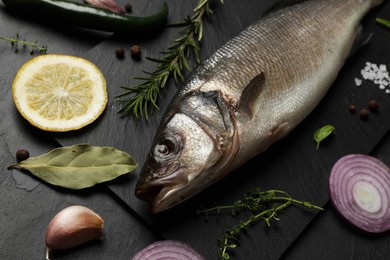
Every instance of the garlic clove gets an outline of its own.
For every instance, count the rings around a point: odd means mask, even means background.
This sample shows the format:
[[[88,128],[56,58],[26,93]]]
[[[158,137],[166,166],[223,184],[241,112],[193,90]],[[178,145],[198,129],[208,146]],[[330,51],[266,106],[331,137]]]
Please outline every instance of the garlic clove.
[[[100,216],[87,207],[77,205],[65,208],[56,215],[49,224],[47,228],[45,239],[46,244],[49,251],[54,250],[68,249],[85,243],[92,240],[99,240],[103,239],[103,232],[104,222]]]

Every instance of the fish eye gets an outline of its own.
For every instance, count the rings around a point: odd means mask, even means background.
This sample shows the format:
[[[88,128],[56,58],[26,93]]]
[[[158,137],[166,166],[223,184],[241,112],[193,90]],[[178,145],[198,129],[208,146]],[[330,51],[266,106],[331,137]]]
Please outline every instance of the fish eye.
[[[165,158],[172,154],[173,153],[175,153],[177,149],[176,150],[176,145],[174,141],[175,140],[167,139],[162,139],[155,147],[154,152],[155,156]]]

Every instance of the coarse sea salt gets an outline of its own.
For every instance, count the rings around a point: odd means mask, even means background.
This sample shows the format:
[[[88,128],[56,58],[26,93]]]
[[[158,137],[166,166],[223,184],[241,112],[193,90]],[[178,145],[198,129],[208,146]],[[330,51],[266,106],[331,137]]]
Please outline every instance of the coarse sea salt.
[[[385,93],[390,94],[390,78],[389,73],[387,70],[387,66],[384,64],[377,65],[377,64],[370,62],[366,62],[365,66],[361,71],[361,75],[364,80],[370,81],[379,86],[379,90],[380,89],[385,91]],[[355,83],[357,86],[361,86],[363,82],[363,80],[359,78],[355,78]]]
[[[355,78],[355,83],[357,86],[361,86],[362,84],[362,80],[358,78]]]

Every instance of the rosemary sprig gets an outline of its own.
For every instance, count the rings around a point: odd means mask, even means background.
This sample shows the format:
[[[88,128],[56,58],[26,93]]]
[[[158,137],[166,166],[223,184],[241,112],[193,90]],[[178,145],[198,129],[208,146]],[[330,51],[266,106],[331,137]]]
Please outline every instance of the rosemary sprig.
[[[37,51],[41,54],[46,54],[47,52],[47,46],[39,46],[37,41],[33,43],[32,42],[28,42],[25,40],[20,39],[20,35],[18,34],[16,34],[16,38],[11,38],[0,36],[0,40],[4,40],[10,42],[14,50],[17,51],[19,47],[20,44],[23,48],[27,46],[30,47],[30,54],[33,54],[35,50],[36,51]]]
[[[271,220],[279,220],[278,215],[285,209],[294,204],[300,205],[310,209],[323,210],[322,208],[312,204],[312,203],[294,199],[286,192],[279,190],[274,190],[262,191],[258,188],[255,190],[245,194],[243,199],[234,201],[231,205],[216,206],[211,208],[199,210],[198,209],[197,214],[204,215],[207,221],[209,213],[215,213],[219,214],[224,210],[229,210],[232,215],[236,215],[237,211],[246,210],[250,211],[252,214],[249,218],[230,228],[224,233],[223,238],[219,241],[220,259],[230,259],[229,250],[236,248],[240,233],[248,230],[250,226],[262,219],[269,227],[271,224]]]
[[[136,77],[135,79],[143,82],[133,87],[120,87],[125,90],[115,98],[122,98],[126,96],[131,96],[127,99],[121,99],[118,101],[124,104],[119,111],[123,116],[131,113],[137,120],[141,115],[148,119],[148,114],[155,109],[159,109],[157,102],[159,95],[161,89],[165,88],[169,78],[173,77],[176,84],[184,80],[183,69],[191,70],[187,60],[193,55],[195,61],[198,65],[200,62],[200,43],[203,37],[203,19],[213,13],[210,7],[210,0],[200,0],[194,10],[194,14],[186,19],[180,25],[185,26],[180,32],[180,37],[174,39],[172,44],[167,50],[160,53],[164,56],[160,59],[147,57],[147,59],[158,64],[153,72],[145,72],[146,77]],[[219,0],[222,4],[224,0]]]

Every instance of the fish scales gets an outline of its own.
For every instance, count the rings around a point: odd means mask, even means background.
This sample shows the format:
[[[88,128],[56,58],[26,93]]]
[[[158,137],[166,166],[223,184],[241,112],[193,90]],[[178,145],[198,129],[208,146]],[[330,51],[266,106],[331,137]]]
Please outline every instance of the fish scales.
[[[161,122],[150,153],[141,173],[136,189],[136,194],[139,198],[151,201],[152,211],[157,212],[170,208],[219,180],[254,156],[264,151],[273,143],[286,135],[308,115],[321,100],[337,76],[352,48],[360,27],[360,21],[369,10],[384,1],[380,0],[311,0],[290,6],[268,15],[253,24],[214,53],[193,72],[188,81],[177,94],[168,108]]]
[[[287,118],[291,118],[295,121],[289,123],[291,130],[299,121],[292,115],[298,107],[302,112],[298,115],[303,119],[306,113],[311,111],[314,106],[307,101],[313,100],[317,103],[326,92],[327,87],[317,88],[316,93],[311,90],[318,85],[311,83],[316,82],[329,86],[329,81],[333,82],[345,60],[354,41],[359,22],[363,14],[369,9],[370,1],[365,1],[364,5],[357,5],[358,1],[310,1],[305,5],[295,5],[287,11],[283,10],[253,25],[247,30],[216,52],[208,61],[211,68],[206,68],[213,71],[214,75],[213,79],[223,83],[217,84],[205,84],[201,87],[206,91],[219,86],[229,87],[225,90],[239,101],[242,90],[254,76],[261,72],[266,74],[268,88],[262,97],[264,101],[258,103],[257,111],[264,111],[257,114],[260,120],[264,119],[269,122],[269,118],[264,117],[264,112],[270,109],[278,112],[271,115],[275,123],[268,125],[281,125]],[[248,138],[241,134],[241,140],[253,142],[253,136],[254,131],[261,135],[270,129],[262,127],[267,124],[258,124],[259,120],[252,120],[254,126],[249,128],[248,122],[245,122]],[[220,74],[218,64],[227,59],[230,66],[223,66],[227,69]],[[260,151],[268,148],[269,142],[258,139],[258,143],[266,144],[259,147]],[[188,90],[199,87],[200,79],[197,83],[188,85]],[[236,75],[239,71],[240,77],[226,77],[226,75]],[[280,96],[290,97],[281,102]],[[254,152],[251,148],[243,157]],[[242,147],[253,147],[243,143]],[[199,72],[199,78],[203,73]]]

